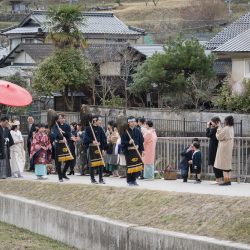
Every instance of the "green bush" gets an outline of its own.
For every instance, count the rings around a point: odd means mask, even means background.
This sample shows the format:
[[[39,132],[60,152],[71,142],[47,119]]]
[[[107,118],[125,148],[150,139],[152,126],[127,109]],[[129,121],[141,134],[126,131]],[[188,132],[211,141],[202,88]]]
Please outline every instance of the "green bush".
[[[250,112],[250,81],[244,80],[243,83],[245,86],[245,92],[241,95],[233,95],[231,90],[227,81],[222,86],[219,91],[219,95],[215,103],[218,107],[223,109],[225,110],[243,112]]]
[[[112,98],[108,100],[102,99],[101,102],[102,100],[102,104],[103,106],[114,107],[123,107],[124,105],[124,100],[125,102],[124,98],[122,98],[118,96],[116,96],[112,97]]]

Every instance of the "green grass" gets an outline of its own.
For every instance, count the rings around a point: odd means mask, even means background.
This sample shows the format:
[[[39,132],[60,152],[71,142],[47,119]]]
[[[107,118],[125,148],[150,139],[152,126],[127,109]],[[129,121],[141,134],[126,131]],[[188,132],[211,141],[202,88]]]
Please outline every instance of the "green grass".
[[[30,181],[8,180],[0,180],[0,192],[7,194],[11,194],[56,205],[67,209],[71,211],[80,211],[89,214],[94,214],[109,218],[143,226],[207,236],[227,240],[246,243],[250,244],[250,199],[242,197],[232,197],[209,195],[199,195],[195,194],[167,192],[137,189],[119,188],[103,186],[99,186],[72,184],[46,183]]]
[[[75,249],[59,242],[37,234],[30,232],[30,231],[18,228],[12,225],[7,224],[0,222],[0,249],[3,250],[10,250],[15,249],[22,250],[26,249],[27,250],[61,250],[66,250]]]

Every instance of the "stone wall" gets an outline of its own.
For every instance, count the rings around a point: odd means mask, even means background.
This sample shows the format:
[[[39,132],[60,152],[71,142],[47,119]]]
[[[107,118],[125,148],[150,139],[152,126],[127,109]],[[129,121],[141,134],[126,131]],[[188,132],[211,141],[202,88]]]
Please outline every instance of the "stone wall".
[[[250,114],[229,113],[209,112],[201,112],[185,110],[170,110],[164,109],[142,108],[133,108],[123,109],[121,108],[113,109],[103,107],[91,106],[91,110],[95,113],[103,115],[117,116],[119,114],[132,115],[136,117],[141,117],[157,119],[176,120],[182,120],[186,119],[186,121],[190,121],[205,122],[209,121],[213,116],[219,116],[223,121],[226,116],[230,115],[234,116],[236,122],[238,123],[242,121],[242,136],[250,136]]]
[[[126,109],[122,108],[115,108],[117,109],[112,108],[96,106],[89,106],[93,114],[98,114],[104,116],[110,116],[115,117],[120,114],[128,116],[132,115],[136,117],[144,117],[150,119],[161,119],[181,121],[185,120],[187,121],[204,122],[208,122],[211,118],[215,116],[219,116],[223,122],[225,117],[229,115],[233,115],[235,119],[235,122],[240,123],[242,120],[242,136],[246,137],[250,136],[250,114],[227,113],[205,112],[201,112],[185,110],[170,110],[164,109],[142,108],[130,108]],[[78,121],[79,117],[79,113],[65,112],[68,122]],[[46,122],[47,116],[47,112],[43,111],[42,114],[42,122]]]

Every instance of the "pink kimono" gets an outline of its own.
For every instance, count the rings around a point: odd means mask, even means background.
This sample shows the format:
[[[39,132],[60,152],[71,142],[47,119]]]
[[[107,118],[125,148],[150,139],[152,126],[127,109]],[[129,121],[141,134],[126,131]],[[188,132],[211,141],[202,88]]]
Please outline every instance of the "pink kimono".
[[[155,130],[151,128],[150,128],[144,133],[143,138],[144,136],[144,154],[142,158],[143,158],[144,168],[144,178],[147,179],[153,179],[154,177],[154,170],[155,154],[156,148],[157,136]]]
[[[154,129],[149,129],[144,133],[143,138],[144,136],[144,153],[143,160],[144,164],[154,164],[155,160],[155,151],[156,147],[157,137],[156,133]]]

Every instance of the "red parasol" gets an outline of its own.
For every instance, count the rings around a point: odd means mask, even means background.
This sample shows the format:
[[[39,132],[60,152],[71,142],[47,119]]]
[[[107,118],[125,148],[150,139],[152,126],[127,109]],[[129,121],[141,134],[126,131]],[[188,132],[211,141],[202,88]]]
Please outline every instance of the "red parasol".
[[[17,85],[7,81],[1,80],[0,81],[0,104],[5,104],[5,105],[18,107],[30,105],[32,101],[32,97],[29,92],[25,89]]]

